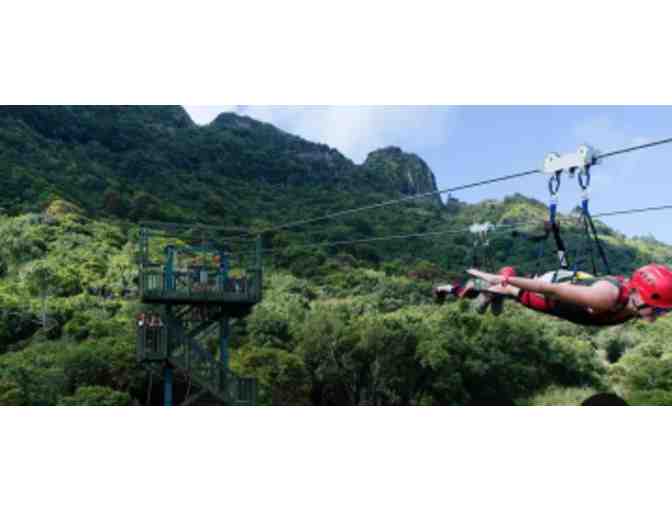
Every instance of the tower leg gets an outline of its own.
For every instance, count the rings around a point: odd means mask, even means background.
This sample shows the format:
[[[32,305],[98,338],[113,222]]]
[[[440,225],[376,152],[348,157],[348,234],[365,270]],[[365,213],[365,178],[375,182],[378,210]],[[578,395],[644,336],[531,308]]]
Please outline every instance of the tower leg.
[[[225,316],[225,317],[220,320],[220,361],[226,367],[227,371],[229,367],[229,338],[230,334],[229,325],[229,318]]]
[[[167,358],[163,368],[164,394],[164,406],[173,406],[173,369]],[[172,328],[174,322],[173,307],[170,305],[165,305],[164,312],[166,323],[166,327]],[[169,333],[166,338],[167,343],[166,346],[166,357],[169,359],[173,348],[171,335]]]
[[[219,347],[220,351],[220,388],[225,388],[226,387],[229,368],[229,342],[230,330],[229,317],[225,315],[220,321],[220,343]]]
[[[164,391],[164,406],[173,406],[173,368],[166,364],[163,369]]]

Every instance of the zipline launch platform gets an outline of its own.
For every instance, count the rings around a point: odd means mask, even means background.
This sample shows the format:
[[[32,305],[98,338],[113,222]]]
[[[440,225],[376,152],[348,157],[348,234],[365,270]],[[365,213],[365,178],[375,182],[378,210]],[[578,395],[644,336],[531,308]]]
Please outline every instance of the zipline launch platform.
[[[235,376],[229,369],[229,354],[230,318],[244,318],[262,298],[261,242],[238,231],[236,237],[227,237],[232,230],[200,225],[185,225],[162,223],[142,223],[140,227],[139,248],[139,273],[140,301],[149,307],[137,320],[137,359],[151,370],[161,367],[164,386],[164,405],[171,405],[173,400],[173,373],[176,368],[189,382],[189,391],[193,380],[201,390],[193,396],[187,395],[182,403],[197,402],[200,395],[207,393],[225,404],[254,405],[256,401],[256,379]],[[212,337],[218,329],[218,357],[214,356],[206,347],[208,338]]]

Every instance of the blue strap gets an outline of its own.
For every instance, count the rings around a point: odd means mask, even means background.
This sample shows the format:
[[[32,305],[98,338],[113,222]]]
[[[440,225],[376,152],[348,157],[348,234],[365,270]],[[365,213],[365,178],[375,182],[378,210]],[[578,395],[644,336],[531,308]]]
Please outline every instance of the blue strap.
[[[582,207],[582,212],[586,217],[590,217],[589,208],[588,209],[589,203],[589,199],[585,198],[582,200],[581,209]]]

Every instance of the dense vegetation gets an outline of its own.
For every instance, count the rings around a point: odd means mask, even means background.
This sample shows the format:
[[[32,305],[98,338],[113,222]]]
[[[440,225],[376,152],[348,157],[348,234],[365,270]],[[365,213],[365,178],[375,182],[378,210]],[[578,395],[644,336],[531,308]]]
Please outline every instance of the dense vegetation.
[[[142,308],[135,298],[136,279],[134,222],[138,219],[193,221],[257,228],[436,188],[432,174],[419,159],[393,148],[375,152],[359,167],[332,149],[303,140],[247,118],[226,114],[207,127],[195,127],[181,108],[0,108],[0,404],[119,404],[152,402],[152,378],[135,361],[134,315]],[[462,276],[465,265],[471,263],[472,241],[466,233],[369,244],[300,247],[304,243],[459,229],[476,222],[516,223],[542,220],[545,214],[544,205],[519,195],[473,205],[451,200],[445,206],[434,200],[381,209],[299,229],[265,234],[265,299],[248,318],[234,323],[232,365],[239,373],[259,378],[261,404],[387,404],[576,403],[597,390],[614,391],[634,402],[672,403],[672,322],[666,318],[653,325],[638,324],[595,330],[536,315],[510,303],[501,318],[477,315],[465,302],[434,306],[430,293],[433,282]],[[672,257],[671,248],[648,238],[629,239],[600,224],[614,270],[625,272],[652,260],[668,263]],[[492,240],[494,260],[534,272],[537,246],[502,233]],[[570,244],[576,245],[577,235],[570,218],[563,218]],[[553,268],[553,256],[548,249],[541,267]]]

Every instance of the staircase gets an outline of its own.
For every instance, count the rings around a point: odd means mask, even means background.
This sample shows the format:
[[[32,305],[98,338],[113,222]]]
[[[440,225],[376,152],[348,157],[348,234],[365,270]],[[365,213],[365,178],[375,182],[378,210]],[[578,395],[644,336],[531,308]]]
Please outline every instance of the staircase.
[[[168,360],[201,388],[228,405],[254,405],[256,401],[257,388],[255,379],[237,376],[220,361],[210,354],[194,337],[207,333],[217,323],[211,322],[205,322],[188,332],[185,332],[183,322],[179,320],[170,320],[168,324],[170,343],[171,347]]]

